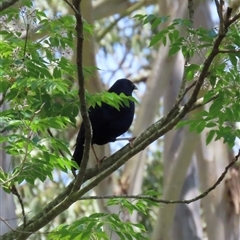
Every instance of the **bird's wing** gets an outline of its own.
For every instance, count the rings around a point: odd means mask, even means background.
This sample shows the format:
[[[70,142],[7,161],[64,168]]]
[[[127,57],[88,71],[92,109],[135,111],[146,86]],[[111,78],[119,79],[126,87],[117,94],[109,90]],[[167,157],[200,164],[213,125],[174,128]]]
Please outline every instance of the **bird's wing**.
[[[120,111],[108,105],[106,105],[102,106],[100,110],[98,110],[92,114],[91,115],[91,121],[94,133],[94,143],[96,143],[100,145],[109,142],[115,141],[116,138],[126,132],[129,128],[132,122],[134,113],[134,105],[133,101],[130,105],[130,108],[128,107],[121,108]]]

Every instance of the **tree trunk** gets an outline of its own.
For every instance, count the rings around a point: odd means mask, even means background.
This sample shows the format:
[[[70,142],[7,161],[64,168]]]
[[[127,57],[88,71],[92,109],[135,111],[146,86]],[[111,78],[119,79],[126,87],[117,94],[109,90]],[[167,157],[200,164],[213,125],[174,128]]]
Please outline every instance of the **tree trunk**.
[[[11,194],[6,193],[1,187],[0,190],[0,218],[1,216],[0,223],[0,235],[2,235],[12,229],[15,229],[17,225],[17,221],[15,210],[15,205],[13,197],[13,195]],[[4,143],[1,143],[0,152],[0,166],[3,170],[7,172],[11,170],[11,160],[10,155],[7,155],[5,151],[1,149],[4,147]],[[6,104],[1,105],[1,111],[7,110],[6,109]],[[8,224],[9,226],[6,225]]]

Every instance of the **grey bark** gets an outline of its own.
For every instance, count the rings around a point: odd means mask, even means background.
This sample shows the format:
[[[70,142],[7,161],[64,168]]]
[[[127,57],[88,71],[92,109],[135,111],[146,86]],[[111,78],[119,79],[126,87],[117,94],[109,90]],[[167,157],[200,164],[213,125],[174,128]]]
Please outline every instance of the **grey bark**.
[[[165,180],[163,198],[166,199],[189,199],[198,195],[198,185],[199,187],[196,161],[194,157],[194,149],[197,148],[197,141],[198,137],[194,134],[187,131],[188,130],[177,130],[169,132],[165,135],[164,142],[165,143],[164,152],[165,167],[164,176]],[[203,239],[203,233],[200,204],[199,201],[188,205],[166,206],[162,206],[159,211],[159,216],[154,231],[153,238],[154,240],[165,239],[176,239],[180,240],[195,239]],[[177,96],[182,76],[182,72],[176,69],[181,65],[183,68],[183,62],[178,62],[172,70],[172,75],[169,79],[169,83],[164,100],[164,109],[166,114],[170,110]],[[199,26],[208,27],[212,26],[212,20],[209,16],[210,10],[209,1],[204,1],[196,5],[194,11],[194,26],[197,27]],[[161,7],[175,6],[175,18],[179,17],[183,18],[187,16],[187,1],[173,1],[171,2],[166,2]],[[196,55],[192,61],[196,63],[200,64],[203,59]],[[170,11],[173,15],[172,7]]]
[[[2,235],[7,232],[11,230],[9,227],[10,226],[13,229],[15,229],[17,225],[17,220],[15,210],[15,205],[13,197],[13,196],[14,195],[6,193],[0,186],[0,235]],[[0,152],[0,166],[3,170],[4,171],[8,172],[11,168],[11,159],[10,155],[7,155],[5,151],[1,149],[4,145],[4,143],[1,143]],[[3,104],[0,109],[0,111],[2,111],[6,110],[6,106],[7,105]],[[10,225],[8,227],[7,225],[8,223]],[[4,219],[6,223],[3,221]]]

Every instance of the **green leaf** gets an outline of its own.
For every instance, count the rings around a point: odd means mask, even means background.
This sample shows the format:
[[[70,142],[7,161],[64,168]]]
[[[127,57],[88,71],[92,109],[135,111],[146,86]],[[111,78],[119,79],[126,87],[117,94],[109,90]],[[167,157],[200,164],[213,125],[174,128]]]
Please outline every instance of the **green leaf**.
[[[183,120],[179,122],[176,126],[176,128],[180,128],[190,124],[191,122],[191,120]]]
[[[5,93],[10,86],[9,82],[5,79],[1,78],[0,81],[0,91],[1,93]]]
[[[107,202],[107,206],[117,205],[121,204],[121,199],[117,198],[118,199],[109,199]]]
[[[144,20],[142,19],[146,18],[147,15],[139,14],[137,14],[132,17],[135,18],[138,20]]]
[[[179,31],[175,29],[172,31],[170,31],[168,36],[171,43],[172,44],[176,42],[178,40],[179,36]]]
[[[95,214],[92,214],[88,217],[90,218],[94,218],[92,219],[99,218],[100,218],[108,216],[108,214],[106,213],[93,213]]]
[[[208,36],[212,38],[214,38],[218,36],[217,32],[213,29],[210,29],[208,32]]]
[[[151,25],[152,29],[154,29],[160,24],[166,22],[169,18],[169,16],[164,16],[156,18],[155,19]]]
[[[216,127],[217,124],[214,122],[208,122],[206,125],[207,129],[208,128]]]
[[[216,131],[214,130],[210,130],[207,136],[206,141],[207,146],[212,140],[215,135]]]
[[[168,30],[166,29],[165,29],[161,31],[156,35],[151,38],[149,46],[150,47],[156,44],[161,41],[163,37],[167,34],[168,34]]]
[[[199,121],[197,125],[196,126],[196,131],[198,134],[202,132],[204,129],[206,125],[206,122],[204,121]]]
[[[87,240],[92,239],[90,238],[92,234],[92,230],[87,230],[89,231],[85,230],[81,235],[81,239],[83,240]]]
[[[156,19],[155,15],[151,14],[149,15],[147,15],[143,22],[143,26],[144,25],[155,20]]]
[[[159,195],[159,193],[157,191],[153,190],[148,190],[143,194],[146,195],[153,196],[154,197],[158,197]]]
[[[209,109],[209,114],[216,116],[218,116],[220,111],[221,111],[221,110],[223,106],[223,101],[219,99],[218,99],[214,101],[211,105]]]
[[[181,50],[181,48],[179,46],[175,45],[176,46],[171,46],[169,50],[168,56],[171,56],[175,54]]]
[[[193,80],[194,76],[198,70],[199,70],[200,66],[195,64],[191,64],[185,68],[186,78],[188,80]]]
[[[62,76],[61,71],[58,67],[55,67],[53,71],[53,77],[56,78],[61,78],[61,74]]]
[[[229,121],[235,121],[236,120],[235,117],[236,116],[234,112],[233,112],[231,108],[225,108],[224,112],[225,112],[226,119]]]
[[[212,97],[216,94],[212,91],[207,91],[204,96],[204,103],[207,103],[211,98],[212,100]]]
[[[6,99],[10,101],[17,98],[18,94],[19,94],[19,90],[15,88],[11,88],[10,90],[6,95]]]

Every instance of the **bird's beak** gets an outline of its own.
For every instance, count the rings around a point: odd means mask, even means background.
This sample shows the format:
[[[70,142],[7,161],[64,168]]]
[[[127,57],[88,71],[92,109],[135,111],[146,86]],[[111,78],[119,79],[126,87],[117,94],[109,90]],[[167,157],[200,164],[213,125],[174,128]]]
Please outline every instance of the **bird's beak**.
[[[138,90],[137,86],[135,84],[134,86],[134,90]]]

